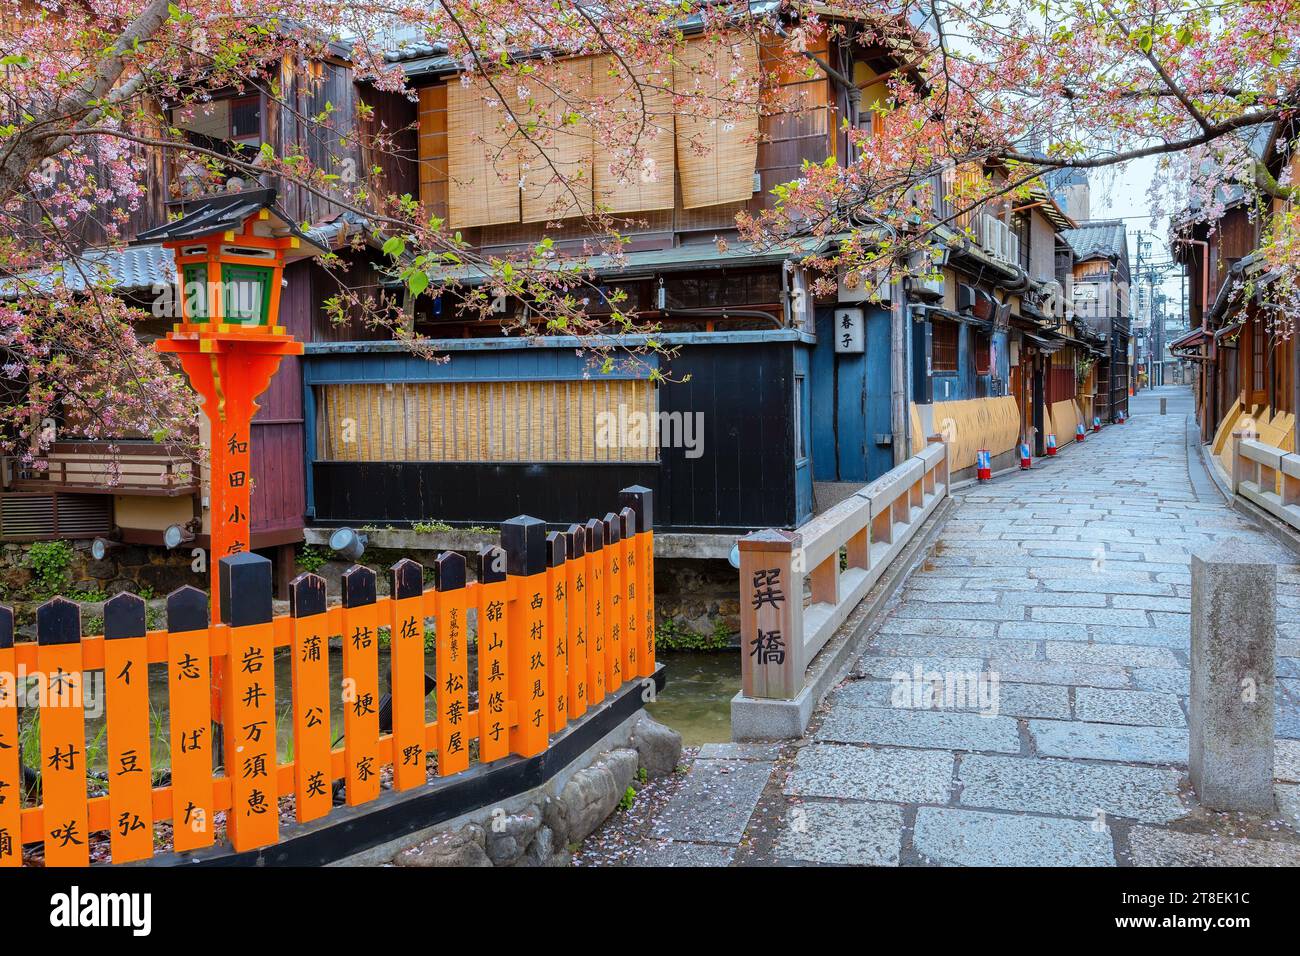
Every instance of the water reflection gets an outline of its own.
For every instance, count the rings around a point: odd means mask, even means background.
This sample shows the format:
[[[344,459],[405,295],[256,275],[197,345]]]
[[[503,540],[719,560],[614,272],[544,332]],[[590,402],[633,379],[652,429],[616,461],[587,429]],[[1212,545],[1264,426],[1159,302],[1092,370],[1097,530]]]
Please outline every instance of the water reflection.
[[[731,741],[730,701],[740,689],[740,660],[737,653],[724,651],[714,653],[660,652],[655,657],[667,667],[667,683],[665,689],[648,709],[654,718],[678,731],[682,735],[684,746]]]

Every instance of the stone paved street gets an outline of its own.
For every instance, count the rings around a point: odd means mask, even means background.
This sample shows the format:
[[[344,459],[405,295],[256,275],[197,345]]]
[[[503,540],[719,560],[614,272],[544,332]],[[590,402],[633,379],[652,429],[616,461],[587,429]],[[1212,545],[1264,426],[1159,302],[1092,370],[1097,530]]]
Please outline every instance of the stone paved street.
[[[1133,418],[1020,473],[965,488],[931,558],[910,577],[853,672],[821,708],[803,740],[778,746],[714,745],[694,759],[678,789],[639,829],[629,862],[1010,865],[1300,864],[1300,570],[1293,555],[1227,508],[1186,437],[1191,393],[1170,387],[1132,399]],[[1277,814],[1267,818],[1205,812],[1196,806],[1187,780],[1190,553],[1234,534],[1265,548],[1278,562]],[[895,699],[896,674],[933,676],[998,674],[996,705],[976,694],[935,710]],[[1168,417],[1157,414],[1160,394],[1170,399]]]

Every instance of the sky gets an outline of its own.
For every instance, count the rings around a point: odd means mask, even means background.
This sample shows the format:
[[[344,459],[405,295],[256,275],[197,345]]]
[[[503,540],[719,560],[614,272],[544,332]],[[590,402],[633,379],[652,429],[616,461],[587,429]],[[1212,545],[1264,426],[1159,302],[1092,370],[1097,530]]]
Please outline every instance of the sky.
[[[1128,228],[1130,265],[1136,270],[1139,232],[1150,243],[1145,258],[1158,262],[1169,261],[1168,239],[1168,217],[1159,217],[1153,229],[1148,191],[1156,169],[1156,158],[1149,157],[1131,162],[1114,170],[1097,170],[1090,173],[1090,204],[1092,219],[1124,219]],[[1163,290],[1170,300],[1170,312],[1177,311],[1182,293],[1181,267],[1166,272]]]

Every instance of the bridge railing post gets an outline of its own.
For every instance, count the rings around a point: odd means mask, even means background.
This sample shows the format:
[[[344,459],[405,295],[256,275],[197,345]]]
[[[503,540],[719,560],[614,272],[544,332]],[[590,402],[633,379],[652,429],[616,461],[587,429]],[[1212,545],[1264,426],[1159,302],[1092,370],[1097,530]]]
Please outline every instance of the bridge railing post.
[[[1239,494],[1241,485],[1245,478],[1246,460],[1242,457],[1241,444],[1244,437],[1244,432],[1234,430],[1231,435],[1231,487],[1234,495]]]
[[[802,538],[797,532],[767,529],[739,538],[742,677],[743,692],[747,697],[793,699],[801,690],[805,666],[803,628],[803,597]]]

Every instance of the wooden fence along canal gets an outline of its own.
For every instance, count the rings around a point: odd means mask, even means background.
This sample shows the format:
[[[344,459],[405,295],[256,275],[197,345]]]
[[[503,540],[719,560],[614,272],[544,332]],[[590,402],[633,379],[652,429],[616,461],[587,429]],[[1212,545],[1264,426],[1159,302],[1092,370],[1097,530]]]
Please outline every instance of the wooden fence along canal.
[[[13,610],[0,607],[0,865],[22,865],[22,846],[42,845],[46,866],[88,865],[93,834],[107,833],[112,863],[149,859],[157,852],[198,850],[215,845],[219,827],[236,853],[274,844],[281,838],[281,799],[292,797],[298,823],[330,815],[337,781],[350,808],[375,800],[389,767],[394,791],[428,785],[427,753],[437,753],[436,775],[443,778],[512,755],[532,757],[548,749],[549,737],[628,682],[654,674],[652,492],[636,485],[621,492],[622,510],[548,535],[543,521],[524,516],[503,523],[500,546],[480,549],[477,581],[468,583],[464,556],[446,551],[436,561],[436,584],[426,589],[422,566],[406,558],[390,568],[391,595],[378,597],[375,571],[356,564],[343,575],[341,605],[329,606],[324,579],[307,573],[292,581],[290,614],[273,616],[270,561],[249,552],[221,559],[221,623],[209,623],[207,594],[186,586],[166,600],[166,629],[148,631],[143,599],[122,593],[106,604],[103,635],[82,637],[79,605],[57,597],[37,609],[37,641],[15,643]],[[85,682],[87,673],[103,670],[107,793],[88,796]],[[40,803],[22,806],[23,776],[18,735],[18,696],[30,684],[38,691]],[[291,760],[279,761],[273,657],[286,648],[292,665]],[[168,727],[153,723],[148,690],[149,665],[167,668]],[[471,614],[477,633],[477,707],[471,710],[468,659]],[[213,676],[221,683],[222,758],[214,762]],[[380,629],[389,632],[391,703],[381,694]],[[171,755],[165,784],[154,786],[154,745]],[[330,686],[331,638],[342,647],[342,685]],[[331,704],[338,694],[344,707],[341,743],[331,738]],[[432,660],[426,659],[425,630],[431,625],[436,639]],[[437,702],[432,721],[426,715],[426,696]],[[170,822],[170,840],[154,825]]]

